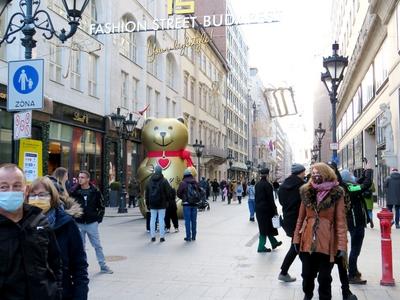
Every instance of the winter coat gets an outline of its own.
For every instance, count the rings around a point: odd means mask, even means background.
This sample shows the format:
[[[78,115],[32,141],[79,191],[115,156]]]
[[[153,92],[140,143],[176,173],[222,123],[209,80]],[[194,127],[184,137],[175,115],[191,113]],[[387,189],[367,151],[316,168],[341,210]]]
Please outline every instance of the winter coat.
[[[255,185],[255,209],[260,235],[271,235],[275,236],[278,235],[277,229],[273,227],[272,222],[272,217],[277,214],[277,208],[274,201],[273,190],[272,186],[263,176],[260,181]]]
[[[178,188],[177,195],[181,200],[182,198],[182,205],[185,206],[197,206],[197,204],[192,204],[188,203],[186,195],[187,195],[187,188],[188,184],[193,184],[200,190],[201,187],[200,186],[193,177],[192,175],[187,175],[189,176],[184,176],[184,177]]]
[[[71,191],[70,196],[74,198],[77,203],[82,207],[83,211],[83,215],[75,220],[79,223],[89,224],[96,222],[101,223],[104,217],[105,209],[103,197],[101,193],[98,188],[91,184],[90,183],[89,190],[89,194],[86,201],[84,198],[84,194],[80,185],[78,185]]]
[[[211,183],[212,190],[214,193],[218,193],[219,191],[219,186],[218,182],[214,181]]]
[[[137,197],[140,193],[140,187],[138,182],[136,181],[130,181],[128,185],[128,195],[131,196]]]
[[[400,205],[400,173],[396,172],[393,172],[385,181],[384,188],[385,186],[386,194],[386,204],[389,205]]]
[[[369,221],[369,217],[367,213],[367,208],[364,200],[363,193],[361,185],[357,185],[348,183],[346,185],[346,193],[345,197],[348,197],[349,203],[349,208],[347,212],[347,224],[350,231],[355,228],[364,228]]]
[[[145,195],[145,199],[147,208],[152,209],[165,209],[168,207],[170,198],[171,196],[171,187],[169,183],[162,174],[153,174],[146,186]],[[149,196],[151,192],[150,188],[154,185],[158,185],[159,187],[159,196],[158,194],[159,199],[158,200],[159,204],[157,204],[151,203]]]
[[[60,207],[55,210],[55,221],[52,227],[55,233],[59,247],[60,246],[63,271],[63,300],[86,300],[88,293],[88,284],[89,282],[87,269],[88,267],[87,259],[79,229],[73,218],[79,216],[79,210],[76,210],[76,205],[72,208],[65,210]]]
[[[296,226],[293,237],[293,244],[300,244],[300,251],[311,253],[313,252],[325,254],[330,256],[330,261],[333,262],[338,250],[346,251],[347,247],[347,228],[345,212],[344,197],[344,192],[342,188],[338,186],[333,188],[325,198],[318,204],[316,198],[316,190],[312,188],[308,183],[300,188],[300,195],[302,200]]]
[[[296,175],[292,174],[287,178],[284,181],[280,186],[278,193],[279,201],[282,207],[283,218],[283,222],[282,226],[285,231],[287,236],[293,237],[293,233],[295,229],[301,202],[300,192],[299,190],[301,186],[305,183],[303,179]]]
[[[248,201],[255,201],[255,186],[253,185],[249,185],[248,188]]]
[[[61,299],[62,295],[62,274],[60,252],[54,233],[49,226],[48,221],[39,208],[24,204],[23,207],[23,217],[17,224],[0,214],[0,299],[15,300],[50,300]]]

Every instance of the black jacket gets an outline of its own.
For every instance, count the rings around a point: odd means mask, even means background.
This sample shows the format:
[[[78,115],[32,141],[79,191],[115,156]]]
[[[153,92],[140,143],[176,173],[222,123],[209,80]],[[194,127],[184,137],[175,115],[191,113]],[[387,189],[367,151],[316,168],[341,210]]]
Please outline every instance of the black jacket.
[[[362,185],[347,184],[346,193],[346,197],[348,197],[349,209],[347,212],[347,224],[350,231],[355,228],[361,228],[366,227],[366,224],[370,222],[368,215],[365,201],[364,201]]]
[[[62,209],[58,208],[55,213],[55,222],[53,227],[61,253],[63,272],[63,300],[86,300],[88,292],[88,284],[89,282],[87,269],[88,267],[87,259],[79,229],[73,218]]]
[[[293,237],[293,233],[295,229],[300,207],[301,201],[299,190],[301,186],[305,183],[299,176],[291,174],[281,185],[278,192],[279,200],[282,207],[283,217],[283,222],[282,226],[286,233],[288,237]]]
[[[81,185],[76,186],[76,189],[72,190],[70,196],[74,198],[79,204],[83,210],[83,215],[75,220],[79,223],[90,224],[90,223],[97,222],[101,223],[104,217],[105,209],[103,197],[100,191],[94,185],[90,184],[89,190],[89,195],[87,200],[85,201],[82,191]]]
[[[164,177],[162,174],[153,174],[146,186],[145,195],[145,199],[147,208],[150,209],[165,209],[168,207],[170,198],[171,196],[171,187],[168,181]],[[150,195],[150,189],[152,185],[153,184],[158,184],[160,188],[159,189],[160,192],[158,196],[161,198],[160,205],[155,205],[151,203],[150,202],[149,193]]]
[[[273,191],[273,187],[265,178],[261,178],[261,179],[255,186],[255,206],[256,216],[258,223],[260,235],[278,235],[277,229],[273,228],[272,221],[272,217],[277,214],[277,208],[274,201]]]
[[[62,293],[62,286],[61,282],[62,274],[60,253],[54,233],[49,226],[48,221],[39,208],[24,204],[23,209],[23,217],[17,224],[1,215],[0,216],[0,299],[15,300],[37,300],[35,299],[48,300],[61,299]]]
[[[200,192],[200,194],[202,193],[199,185],[192,175],[189,175],[184,177],[178,188],[177,195],[181,200],[182,198],[182,205],[185,206],[196,206],[199,204],[191,204],[187,202],[186,196],[187,192],[187,188],[188,184],[195,184],[197,188]]]

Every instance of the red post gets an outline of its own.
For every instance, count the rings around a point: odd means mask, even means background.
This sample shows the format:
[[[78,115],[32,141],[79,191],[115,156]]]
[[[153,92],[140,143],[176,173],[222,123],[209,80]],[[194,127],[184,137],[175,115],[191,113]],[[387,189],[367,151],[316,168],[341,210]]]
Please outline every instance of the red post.
[[[380,221],[381,235],[381,244],[382,266],[382,278],[380,282],[381,285],[390,286],[394,286],[395,282],[393,277],[392,256],[392,248],[391,233],[391,229],[393,217],[393,213],[388,210],[387,208],[383,208],[377,215]]]

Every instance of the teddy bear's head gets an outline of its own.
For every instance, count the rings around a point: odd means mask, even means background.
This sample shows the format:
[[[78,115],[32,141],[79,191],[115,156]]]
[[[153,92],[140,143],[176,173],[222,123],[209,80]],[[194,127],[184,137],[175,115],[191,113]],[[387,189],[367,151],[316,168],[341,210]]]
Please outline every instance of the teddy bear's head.
[[[180,150],[185,148],[188,142],[188,130],[183,118],[157,118],[159,119],[148,118],[145,122],[142,132],[142,141],[147,151],[151,151],[162,150],[160,151]]]

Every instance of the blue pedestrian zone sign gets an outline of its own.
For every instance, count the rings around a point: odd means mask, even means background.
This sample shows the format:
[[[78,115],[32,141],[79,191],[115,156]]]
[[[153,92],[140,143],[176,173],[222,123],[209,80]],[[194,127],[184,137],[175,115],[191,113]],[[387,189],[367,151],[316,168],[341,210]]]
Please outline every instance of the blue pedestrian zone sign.
[[[19,111],[37,109],[43,109],[43,75],[44,59],[38,59],[36,60],[10,61],[9,64],[8,85],[7,106],[7,111]]]

